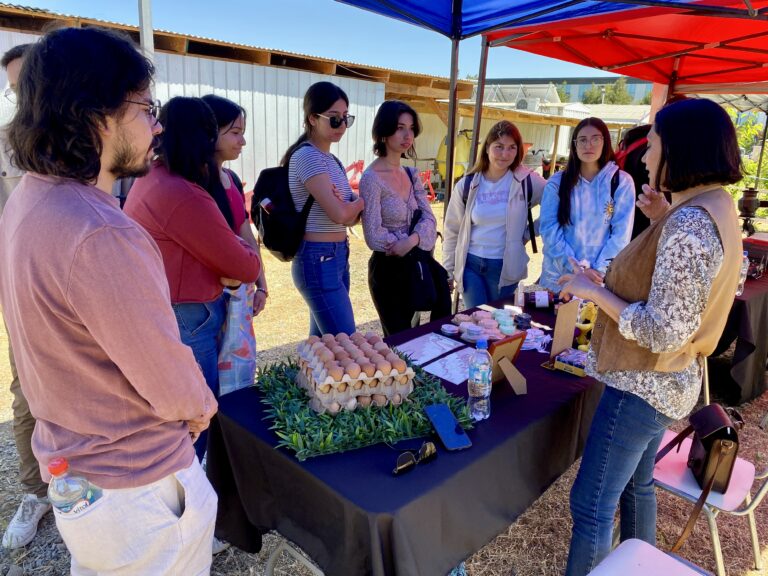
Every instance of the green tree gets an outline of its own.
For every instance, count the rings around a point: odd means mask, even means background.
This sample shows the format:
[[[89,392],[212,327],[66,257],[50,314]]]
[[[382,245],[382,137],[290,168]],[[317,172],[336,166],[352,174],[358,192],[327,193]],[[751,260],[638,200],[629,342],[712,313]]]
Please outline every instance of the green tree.
[[[593,83],[591,87],[583,93],[582,99],[582,103],[587,104],[598,104],[602,103],[603,95],[602,91],[600,87]]]
[[[624,77],[619,77],[613,84],[606,86],[605,102],[611,104],[632,104],[632,98],[627,89],[626,79]]]
[[[652,98],[652,92],[647,92],[644,97],[641,99],[640,104],[649,105],[651,104]]]
[[[561,102],[570,102],[570,97],[567,91],[567,83],[568,82],[564,81],[558,86],[555,87]]]

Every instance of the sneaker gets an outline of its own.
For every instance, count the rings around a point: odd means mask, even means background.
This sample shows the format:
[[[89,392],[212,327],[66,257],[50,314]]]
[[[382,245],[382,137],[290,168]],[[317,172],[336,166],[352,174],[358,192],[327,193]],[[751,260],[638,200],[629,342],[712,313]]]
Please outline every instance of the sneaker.
[[[2,545],[4,548],[13,549],[25,546],[32,541],[36,534],[39,522],[46,513],[51,510],[51,505],[46,498],[39,498],[33,494],[25,494],[20,505],[8,526],[3,536]]]
[[[214,536],[213,540],[212,553],[213,555],[217,555],[229,548],[231,545],[229,542],[219,539]]]

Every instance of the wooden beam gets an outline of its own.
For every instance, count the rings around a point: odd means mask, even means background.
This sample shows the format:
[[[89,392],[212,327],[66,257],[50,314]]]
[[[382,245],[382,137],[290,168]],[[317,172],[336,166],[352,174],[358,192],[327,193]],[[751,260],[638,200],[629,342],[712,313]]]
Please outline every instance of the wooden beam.
[[[154,45],[156,49],[179,54],[186,54],[188,50],[188,44],[189,42],[187,38],[178,36],[173,36],[154,33]]]
[[[426,102],[428,107],[433,113],[437,115],[446,127],[448,127],[448,117],[447,108],[440,107],[435,100],[431,99],[427,99]]]

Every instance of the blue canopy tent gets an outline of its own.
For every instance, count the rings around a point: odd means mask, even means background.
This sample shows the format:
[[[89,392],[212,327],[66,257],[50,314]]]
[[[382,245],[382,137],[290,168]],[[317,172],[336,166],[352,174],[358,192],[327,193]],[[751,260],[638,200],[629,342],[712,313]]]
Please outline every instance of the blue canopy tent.
[[[567,0],[551,2],[538,0],[335,0],[340,2],[431,30],[450,38],[452,42],[450,74],[450,90],[446,168],[446,202],[449,198],[453,179],[453,158],[456,126],[458,59],[460,41],[469,37],[523,25],[530,26],[560,21],[573,21],[604,16],[608,19],[615,19],[619,13],[651,6],[669,10],[679,14],[682,9],[693,15],[768,20],[768,8],[754,9],[750,0],[608,0],[604,1],[582,0]],[[482,48],[475,108],[474,126],[479,126],[481,116],[489,40],[485,36]],[[474,130],[470,162],[475,158],[479,135]]]

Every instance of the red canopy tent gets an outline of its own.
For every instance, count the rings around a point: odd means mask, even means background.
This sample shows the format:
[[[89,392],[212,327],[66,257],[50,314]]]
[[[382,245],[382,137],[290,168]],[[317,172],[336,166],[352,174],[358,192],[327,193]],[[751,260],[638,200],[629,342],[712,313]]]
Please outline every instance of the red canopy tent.
[[[522,26],[489,33],[486,38],[490,46],[502,45],[537,54],[670,86],[670,92],[734,92],[734,86],[740,86],[738,92],[747,93],[768,92],[768,21],[764,18],[768,8],[768,0],[758,0],[752,4],[756,12],[755,18],[733,18],[722,15],[696,12],[687,9],[651,7],[615,14],[528,26]],[[722,5],[745,5],[734,0]]]

